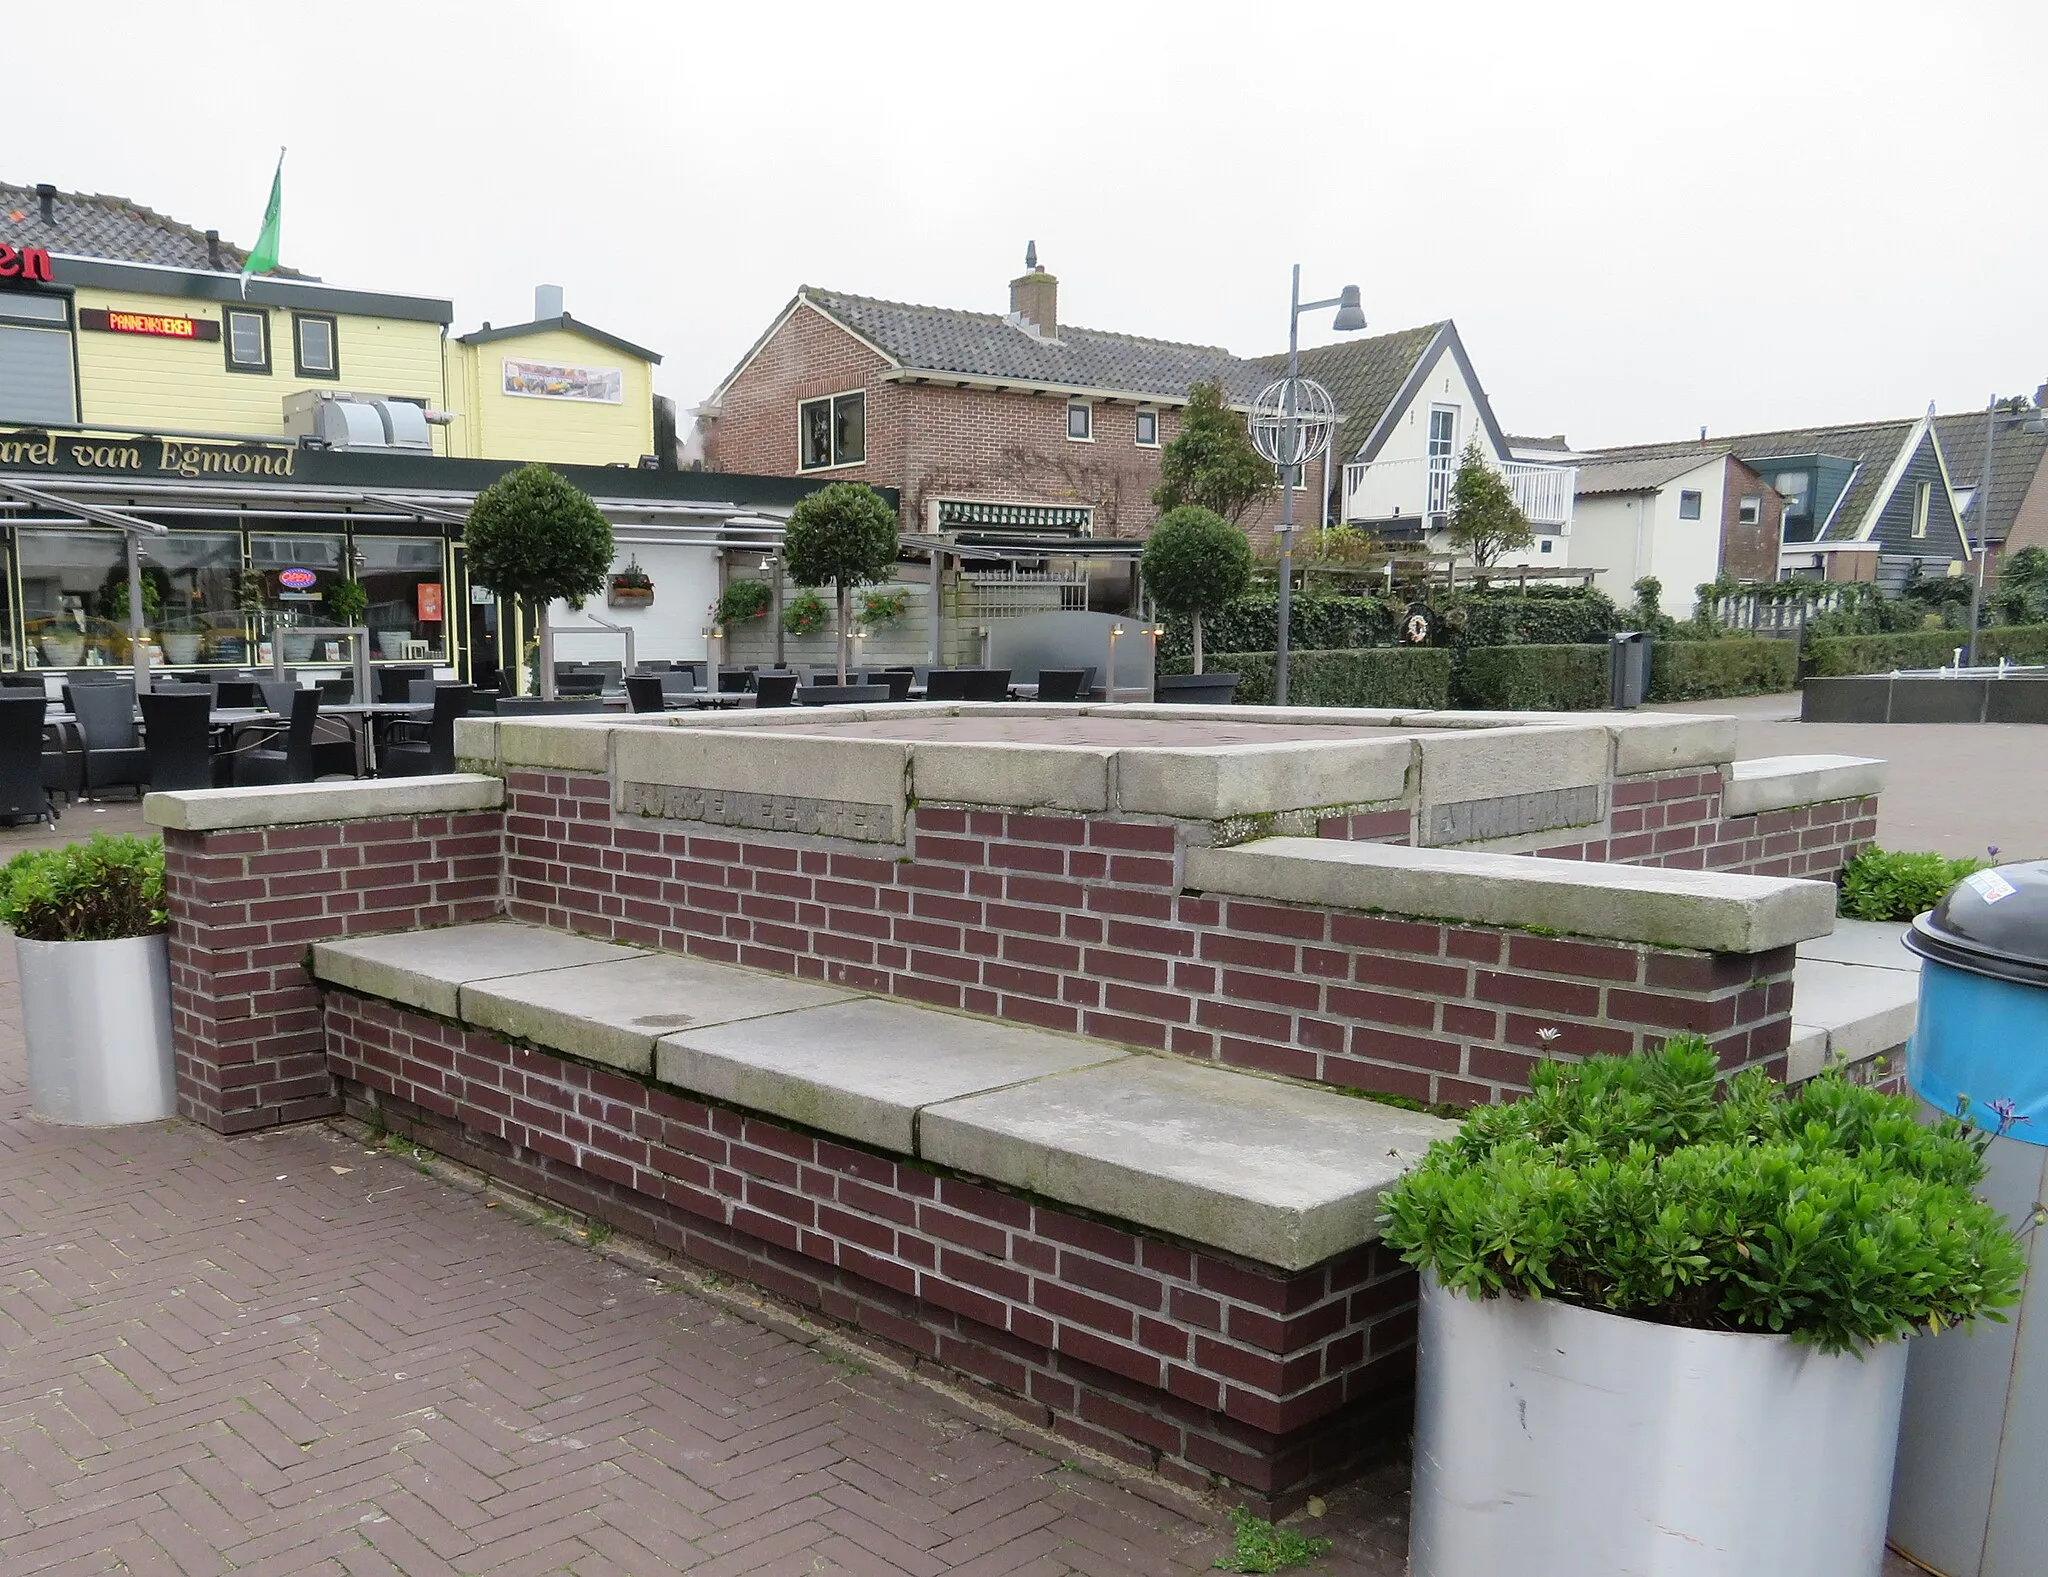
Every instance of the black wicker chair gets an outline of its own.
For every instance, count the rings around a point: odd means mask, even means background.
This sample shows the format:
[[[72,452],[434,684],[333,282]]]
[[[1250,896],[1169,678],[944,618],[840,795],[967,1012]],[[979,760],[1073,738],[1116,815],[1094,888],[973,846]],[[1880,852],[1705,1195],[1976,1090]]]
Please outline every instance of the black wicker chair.
[[[454,734],[456,720],[469,712],[471,687],[450,684],[440,688],[433,697],[434,710],[430,720],[404,720],[394,723],[378,762],[381,776],[445,775],[455,771]]]
[[[40,692],[34,694],[0,693],[0,819],[13,824],[25,819],[39,820],[47,817],[54,827],[58,813],[46,787],[43,749],[45,700]]]
[[[211,747],[210,717],[212,700],[210,688],[190,694],[146,693],[140,697],[147,762],[147,780],[151,790],[162,791],[205,789],[220,786],[226,758],[216,758]]]
[[[631,710],[636,713],[660,712],[665,710],[665,703],[662,677],[653,675],[629,675],[623,680]]]
[[[131,786],[140,794],[148,772],[147,752],[138,736],[135,721],[136,692],[126,682],[82,684],[72,686],[72,707],[82,739],[84,755],[84,790],[89,796],[106,787]]]
[[[318,691],[295,688],[289,700],[288,721],[283,731],[272,736],[277,743],[238,751],[233,758],[233,780],[236,786],[285,784],[311,782],[315,775],[313,761],[313,738],[321,700]]]

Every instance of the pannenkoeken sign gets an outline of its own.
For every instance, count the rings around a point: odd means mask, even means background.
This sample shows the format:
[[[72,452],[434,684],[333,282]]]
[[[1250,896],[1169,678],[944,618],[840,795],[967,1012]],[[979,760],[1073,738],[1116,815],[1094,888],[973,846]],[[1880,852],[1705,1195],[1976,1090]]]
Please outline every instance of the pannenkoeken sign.
[[[292,477],[297,448],[290,445],[228,444],[142,436],[103,437],[95,435],[0,429],[0,471],[191,478],[233,478]]]

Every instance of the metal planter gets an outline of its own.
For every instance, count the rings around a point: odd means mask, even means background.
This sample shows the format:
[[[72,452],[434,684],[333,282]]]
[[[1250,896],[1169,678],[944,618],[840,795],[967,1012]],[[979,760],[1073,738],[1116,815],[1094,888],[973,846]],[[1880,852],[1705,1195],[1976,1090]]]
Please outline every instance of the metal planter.
[[[1557,1303],[1502,1298],[1480,1302],[1445,1291],[1424,1276],[1410,1557],[1412,1577],[1465,1577],[1494,1571],[1524,1577],[1737,1577],[1878,1577],[1908,1347],[1897,1341],[1856,1355],[1829,1355],[1781,1336],[1684,1330]]]
[[[151,1121],[175,1115],[176,1105],[169,994],[167,937],[161,935],[110,941],[41,942],[15,938],[32,1110],[52,1122],[100,1125]]]

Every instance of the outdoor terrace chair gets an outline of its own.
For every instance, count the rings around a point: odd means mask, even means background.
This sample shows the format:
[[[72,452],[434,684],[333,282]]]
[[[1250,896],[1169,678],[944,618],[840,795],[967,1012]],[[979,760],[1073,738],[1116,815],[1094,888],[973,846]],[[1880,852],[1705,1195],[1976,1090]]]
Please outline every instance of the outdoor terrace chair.
[[[255,681],[245,680],[223,679],[214,684],[214,705],[220,708],[263,708],[267,703],[261,688]]]
[[[801,687],[796,693],[796,703],[801,706],[830,706],[886,703],[890,698],[889,688],[885,685],[832,684]]]
[[[633,713],[657,713],[666,710],[665,694],[661,677],[653,675],[630,675],[625,678],[624,683],[630,707]]]
[[[878,685],[887,687],[889,702],[903,702],[908,700],[908,694],[914,679],[914,673],[908,668],[873,671],[866,676],[869,687]]]
[[[317,691],[324,705],[346,705],[354,701],[354,681],[352,677],[341,677],[317,680]]]
[[[232,754],[232,778],[235,786],[274,785],[311,782],[314,778],[314,733],[322,700],[317,690],[294,687],[284,707],[288,719],[284,728],[269,735],[270,743],[238,750]]]
[[[605,687],[605,676],[602,672],[593,670],[581,670],[565,673],[557,669],[556,692],[558,696],[601,696]]]
[[[684,696],[696,693],[698,688],[694,674],[689,669],[669,669],[655,676],[664,696]]]
[[[1071,702],[1081,699],[1088,672],[1083,669],[1040,669],[1037,680],[1037,700],[1043,702]]]
[[[967,699],[968,681],[971,670],[960,668],[932,668],[926,681],[926,699],[930,701],[961,701]]]
[[[794,673],[766,673],[755,676],[756,709],[788,707],[792,705],[798,685],[798,676]]]
[[[432,684],[432,669],[418,667],[385,667],[376,670],[377,700],[381,703],[405,702],[414,699],[412,686],[421,682]],[[430,692],[426,699],[433,699]]]
[[[45,699],[39,694],[0,694],[0,817],[12,825],[22,820],[48,818],[54,827],[58,814],[46,783],[43,748]]]
[[[748,692],[756,675],[753,669],[723,670],[719,673],[717,688],[720,694],[739,694]]]
[[[148,784],[153,791],[208,789],[221,785],[229,757],[216,757],[212,748],[211,687],[179,687],[193,693],[146,692],[139,699],[143,718]]]
[[[72,706],[84,746],[84,787],[88,795],[101,788],[124,785],[135,787],[139,798],[148,770],[148,754],[137,734],[135,719],[136,694],[126,682],[76,685],[72,691]]]
[[[432,719],[405,719],[394,722],[378,761],[380,776],[446,775],[455,771],[454,734],[456,720],[468,713],[471,695],[470,686],[443,685],[433,696]]]
[[[1011,669],[974,669],[967,672],[965,700],[972,702],[999,702],[1008,700]]]
[[[289,717],[296,697],[300,690],[295,680],[263,680],[256,682],[262,704],[281,716]]]

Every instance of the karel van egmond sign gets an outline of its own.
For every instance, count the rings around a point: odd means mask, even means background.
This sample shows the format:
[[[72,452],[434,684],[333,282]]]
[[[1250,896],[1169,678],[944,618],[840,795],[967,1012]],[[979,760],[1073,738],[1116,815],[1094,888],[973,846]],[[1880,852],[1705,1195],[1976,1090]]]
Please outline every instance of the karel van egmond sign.
[[[111,437],[30,430],[0,430],[0,470],[37,471],[56,473],[191,478],[291,478],[297,449],[289,445],[224,444],[141,436]]]

